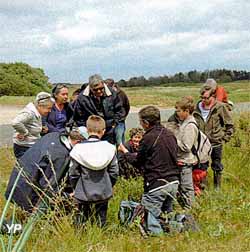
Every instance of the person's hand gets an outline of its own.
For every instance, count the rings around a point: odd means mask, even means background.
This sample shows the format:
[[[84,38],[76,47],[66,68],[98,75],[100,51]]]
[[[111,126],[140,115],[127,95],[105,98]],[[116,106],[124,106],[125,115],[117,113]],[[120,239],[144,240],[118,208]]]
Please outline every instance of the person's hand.
[[[46,134],[47,132],[48,134],[48,127],[46,126],[42,126],[42,133]]]
[[[16,137],[19,141],[23,141],[25,138],[26,137],[22,134],[18,133],[16,136]]]
[[[129,152],[123,144],[121,143],[118,147],[118,151],[120,151],[124,153],[125,153]]]

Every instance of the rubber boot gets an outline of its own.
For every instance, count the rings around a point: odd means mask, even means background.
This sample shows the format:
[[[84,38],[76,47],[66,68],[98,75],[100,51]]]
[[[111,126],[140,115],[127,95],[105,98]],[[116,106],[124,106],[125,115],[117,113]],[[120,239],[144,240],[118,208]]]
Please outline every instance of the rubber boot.
[[[222,174],[219,172],[214,172],[214,186],[215,190],[219,190],[221,187]]]

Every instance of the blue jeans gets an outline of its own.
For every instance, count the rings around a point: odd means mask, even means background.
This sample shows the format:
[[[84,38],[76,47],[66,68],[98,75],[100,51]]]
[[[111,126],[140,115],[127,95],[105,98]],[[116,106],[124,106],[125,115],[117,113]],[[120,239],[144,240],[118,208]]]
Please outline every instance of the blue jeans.
[[[176,199],[176,195],[178,190],[179,181],[175,181],[167,184],[163,187],[158,189],[149,191],[149,192],[143,194],[142,198],[141,203],[145,208],[148,212],[148,216],[146,221],[147,225],[147,230],[151,233],[156,235],[160,234],[164,231],[163,230],[160,223],[160,215],[162,211],[162,205],[168,203],[165,201],[172,201],[172,199]]]
[[[120,144],[125,142],[125,132],[126,128],[125,126],[125,122],[119,122],[117,126],[115,128],[115,138],[117,146],[120,145]]]

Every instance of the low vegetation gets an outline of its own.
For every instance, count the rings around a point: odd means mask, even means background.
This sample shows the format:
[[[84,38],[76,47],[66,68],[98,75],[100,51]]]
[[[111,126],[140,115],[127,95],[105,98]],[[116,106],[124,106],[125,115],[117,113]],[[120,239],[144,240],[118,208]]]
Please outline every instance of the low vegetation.
[[[186,85],[180,84],[174,84],[166,86],[144,87],[129,87],[123,88],[130,100],[131,105],[137,107],[141,107],[148,104],[155,105],[161,107],[173,107],[176,101],[179,97],[187,95],[192,95],[197,101],[199,98],[199,91],[202,83],[191,84],[186,82]],[[235,103],[244,102],[250,102],[249,92],[250,94],[250,81],[241,81],[239,82],[224,83],[223,85],[226,89],[229,94],[229,99]],[[0,96],[0,105],[25,105],[34,99],[34,97],[25,96]],[[69,91],[70,97],[74,90],[80,87],[79,85],[73,85],[69,87]]]
[[[243,113],[235,118],[237,130],[231,142],[225,145],[224,152],[223,162],[225,166],[222,189],[221,191],[214,191],[211,179],[212,175],[210,170],[209,179],[209,188],[198,198],[192,212],[200,226],[201,231],[196,233],[188,232],[177,234],[167,234],[161,237],[151,237],[146,239],[142,237],[136,225],[126,228],[119,225],[118,214],[119,204],[121,200],[131,199],[138,201],[142,192],[142,179],[137,180],[133,179],[127,181],[120,178],[114,189],[114,196],[109,205],[108,220],[107,228],[101,229],[94,225],[87,224],[83,229],[75,229],[72,223],[72,214],[67,215],[61,211],[51,211],[44,217],[38,221],[26,244],[25,251],[30,251],[41,252],[46,251],[61,252],[72,251],[76,252],[85,251],[111,252],[124,251],[132,252],[139,251],[147,252],[162,251],[176,251],[180,252],[185,251],[200,252],[217,251],[222,252],[237,251],[249,251],[250,247],[250,217],[249,213],[250,209],[250,186],[249,182],[250,172],[249,168],[250,158],[250,130],[249,113]],[[0,149],[0,162],[0,209],[3,209],[5,202],[3,194],[5,190],[7,181],[14,162],[13,154],[11,149]],[[26,222],[22,213],[18,210],[18,218]],[[8,241],[8,236],[2,236],[0,237],[6,244]],[[177,204],[176,208],[181,211]],[[17,235],[13,242],[19,237]]]

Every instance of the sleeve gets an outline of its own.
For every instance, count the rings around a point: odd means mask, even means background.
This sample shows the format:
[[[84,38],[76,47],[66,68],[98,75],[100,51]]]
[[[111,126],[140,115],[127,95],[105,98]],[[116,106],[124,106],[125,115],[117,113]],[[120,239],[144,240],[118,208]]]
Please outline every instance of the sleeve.
[[[114,95],[114,101],[113,99],[114,105],[114,121],[117,125],[121,120],[124,120],[125,110],[122,105],[122,103],[120,99],[116,93],[114,94],[115,93],[111,94]]]
[[[59,129],[56,128],[55,123],[56,125],[55,119],[56,121],[55,117],[56,119],[55,111],[52,110],[48,115],[46,119],[46,125],[48,128],[48,132],[60,132]]]
[[[27,112],[23,112],[19,114],[18,114],[12,122],[12,127],[19,133],[25,136],[27,136],[29,133],[28,129],[26,128],[25,124],[29,123],[32,120],[33,116],[33,115]]]
[[[223,106],[221,118],[223,120],[223,124],[225,125],[221,125],[225,127],[225,133],[223,139],[226,142],[228,142],[231,138],[234,132],[234,126],[231,114],[230,113],[224,104]]]
[[[179,135],[181,136],[177,138],[177,144],[180,150],[187,153],[191,152],[192,146],[194,145],[198,135],[198,129],[193,123],[189,123],[183,128],[182,132],[183,133]]]
[[[115,154],[111,162],[108,167],[108,171],[112,185],[113,186],[114,186],[117,180],[119,173],[119,168],[118,161],[116,156]]]
[[[126,118],[130,110],[130,105],[128,97],[124,91],[122,89],[121,92],[121,97],[123,101],[123,105],[125,112],[125,116],[124,120]]]
[[[80,172],[80,165],[73,159],[72,158],[70,162],[69,175],[69,181],[72,188],[75,189],[77,182],[80,177],[81,173]]]
[[[132,153],[128,152],[124,154],[126,158],[127,161],[131,164],[138,168],[141,168],[144,164],[146,160],[148,149],[148,144],[145,143],[145,139],[143,137],[142,140],[140,142],[137,154],[136,156],[135,153]]]
[[[73,115],[73,120],[77,125],[78,127],[82,126],[86,126],[86,122],[83,121],[83,114],[84,108],[83,110],[82,106],[81,95],[83,94],[80,94],[75,103]]]

